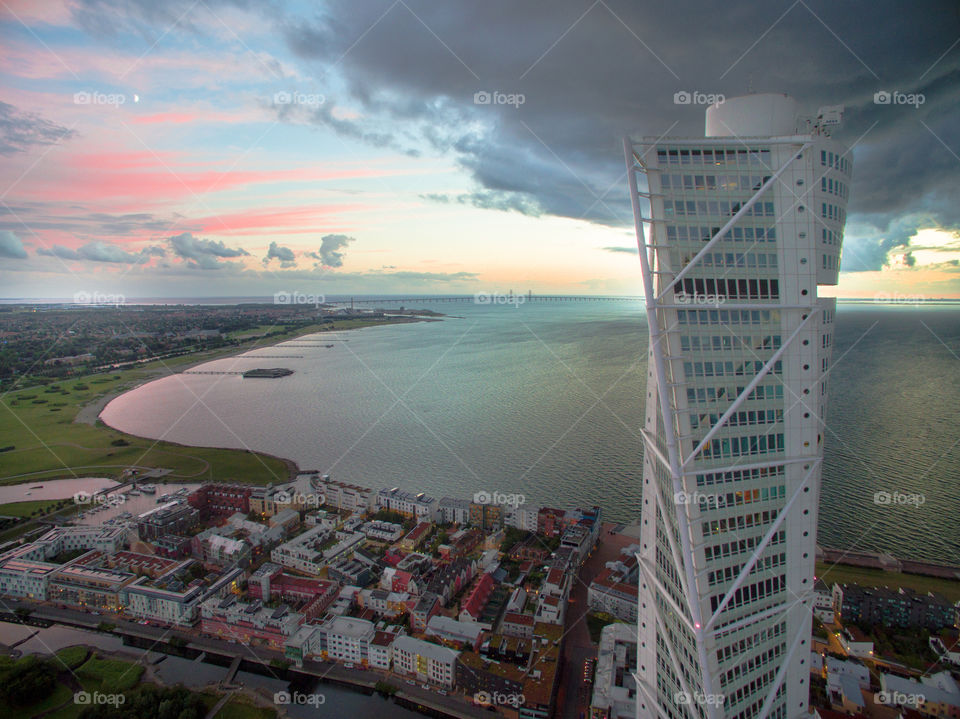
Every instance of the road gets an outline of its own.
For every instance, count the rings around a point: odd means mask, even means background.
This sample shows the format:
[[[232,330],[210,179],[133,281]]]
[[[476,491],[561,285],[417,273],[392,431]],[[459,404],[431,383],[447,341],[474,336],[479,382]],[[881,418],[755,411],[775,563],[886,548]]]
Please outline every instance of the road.
[[[589,716],[589,708],[592,695],[592,683],[584,682],[584,664],[587,659],[596,658],[597,646],[591,642],[585,615],[588,610],[587,601],[588,586],[595,576],[605,568],[605,563],[618,559],[621,549],[637,540],[620,534],[610,535],[609,530],[614,524],[604,524],[596,547],[583,564],[571,592],[565,620],[565,635],[563,676],[557,700],[555,716],[564,719],[578,719],[582,716]]]

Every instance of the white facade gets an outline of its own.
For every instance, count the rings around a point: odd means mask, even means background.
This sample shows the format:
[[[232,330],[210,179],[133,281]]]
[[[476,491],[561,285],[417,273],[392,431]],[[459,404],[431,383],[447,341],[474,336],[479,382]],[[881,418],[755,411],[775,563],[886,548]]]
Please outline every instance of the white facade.
[[[439,520],[441,515],[439,505],[436,499],[421,493],[411,493],[395,488],[391,489],[382,489],[377,493],[376,504],[377,509],[385,509],[403,514],[403,515],[416,518],[418,522],[423,521],[433,522]]]
[[[32,560],[18,559],[12,559],[0,566],[0,595],[42,601],[46,600],[49,578],[51,573],[61,568],[61,565]]]
[[[504,525],[526,531],[533,532],[537,532],[538,518],[538,508],[515,507],[507,510],[504,516]]]
[[[393,642],[394,669],[398,673],[416,678],[417,681],[425,682],[451,689],[455,680],[455,663],[459,652],[421,640],[406,636],[400,636]]]
[[[810,650],[814,561],[827,387],[824,379],[831,361],[835,300],[818,298],[818,285],[836,284],[850,178],[850,159],[844,147],[828,138],[825,127],[796,118],[794,101],[778,94],[732,98],[708,110],[708,138],[625,141],[650,333],[643,468],[638,637],[638,716],[678,719],[789,719],[806,716],[809,691],[805,660]],[[680,702],[683,696],[703,697],[703,701]]]
[[[201,587],[194,587],[183,592],[175,592],[142,586],[146,578],[142,578],[124,588],[123,595],[124,610],[126,614],[142,619],[153,620],[169,624],[190,625],[195,621],[200,600],[203,593]]]
[[[325,641],[321,643],[325,648],[325,657],[337,661],[351,662],[359,664],[367,660],[369,642],[374,637],[375,629],[372,623],[362,619],[343,617],[335,617],[322,625],[321,630],[325,636]]]

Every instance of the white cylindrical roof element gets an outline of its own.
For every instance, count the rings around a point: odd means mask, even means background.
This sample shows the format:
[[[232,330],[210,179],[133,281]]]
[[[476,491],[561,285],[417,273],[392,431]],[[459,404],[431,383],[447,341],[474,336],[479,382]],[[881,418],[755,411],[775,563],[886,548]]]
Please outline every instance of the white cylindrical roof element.
[[[766,93],[749,95],[726,99],[724,102],[711,105],[706,111],[706,137],[753,136],[787,136],[797,134],[797,104],[794,99],[784,94]]]

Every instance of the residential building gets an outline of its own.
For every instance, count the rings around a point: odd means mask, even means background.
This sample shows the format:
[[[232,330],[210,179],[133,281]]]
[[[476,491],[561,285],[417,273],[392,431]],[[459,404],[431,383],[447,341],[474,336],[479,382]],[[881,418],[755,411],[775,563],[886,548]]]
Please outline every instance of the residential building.
[[[501,631],[504,635],[530,639],[533,635],[533,629],[536,621],[533,615],[514,612],[508,612],[504,614],[501,626]]]
[[[399,545],[402,550],[409,552],[417,551],[422,548],[432,529],[432,524],[428,522],[420,522],[401,540]]]
[[[190,505],[199,511],[201,518],[206,519],[213,517],[227,517],[238,512],[247,515],[250,511],[250,497],[254,487],[247,485],[241,485],[215,483],[203,485],[188,496],[187,500]]]
[[[413,678],[419,682],[426,682],[448,689],[453,688],[455,681],[455,665],[459,652],[421,640],[406,636],[401,636],[396,638],[393,644],[394,670],[399,674]]]
[[[440,615],[432,617],[427,623],[426,636],[435,637],[445,642],[458,645],[463,644],[469,645],[476,652],[479,648],[485,625],[468,621],[461,621]]]
[[[832,590],[823,580],[818,578],[815,582],[814,587],[814,595],[813,608],[814,614],[821,622],[830,624],[834,622],[834,599]]]
[[[590,719],[636,719],[636,684],[633,670],[636,665],[637,641],[635,627],[621,623],[613,623],[602,628],[593,680],[593,691],[590,704]]]
[[[137,521],[137,527],[139,538],[145,541],[151,541],[163,536],[171,534],[181,534],[196,526],[200,520],[200,512],[191,505],[177,501],[172,501],[156,507],[138,516]]]
[[[470,500],[445,497],[438,502],[438,509],[440,516],[439,521],[446,523],[454,523],[462,526],[467,524],[470,519],[471,504]]]
[[[920,594],[909,588],[865,587],[853,584],[835,584],[833,588],[833,607],[844,621],[860,623],[866,625],[879,625],[916,628],[922,627],[932,630],[953,626],[957,607],[944,597],[933,593]]]
[[[428,496],[424,493],[412,493],[403,491],[398,488],[382,489],[377,493],[376,502],[376,508],[397,512],[405,517],[413,518],[419,521],[437,521],[440,515],[438,501],[434,498]]]
[[[263,645],[276,650],[283,651],[285,642],[297,632],[303,621],[303,615],[291,611],[284,605],[274,609],[263,606],[259,601],[247,602],[239,602],[233,595],[222,599],[216,597],[203,601],[200,606],[200,631],[205,634],[250,645]]]

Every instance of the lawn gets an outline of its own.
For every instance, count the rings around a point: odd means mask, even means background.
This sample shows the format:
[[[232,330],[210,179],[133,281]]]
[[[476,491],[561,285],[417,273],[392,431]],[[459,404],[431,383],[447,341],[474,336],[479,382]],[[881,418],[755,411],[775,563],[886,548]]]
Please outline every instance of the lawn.
[[[76,671],[76,676],[85,690],[89,692],[99,691],[105,693],[115,693],[124,691],[131,688],[137,684],[144,671],[144,666],[137,664],[117,660],[92,657]]]
[[[886,572],[881,570],[843,565],[828,565],[817,562],[815,570],[818,578],[822,579],[829,585],[836,583],[854,583],[864,586],[888,586],[892,588],[901,587],[909,588],[922,593],[933,591],[942,595],[952,602],[960,601],[960,581],[895,572]]]
[[[55,510],[64,500],[37,500],[35,501],[26,501],[0,504],[0,515],[20,517],[25,517],[32,516],[39,508],[44,513]],[[68,499],[67,502],[73,501]]]
[[[258,707],[252,704],[250,700],[243,696],[234,696],[226,703],[216,715],[214,719],[274,719],[277,715],[276,710]]]
[[[71,700],[73,696],[73,692],[65,685],[61,683],[57,683],[52,693],[30,706],[17,709],[12,709],[8,708],[4,713],[4,719],[27,719],[43,712],[47,712],[63,703]],[[71,702],[70,708],[75,708]]]
[[[59,661],[55,663],[58,667],[64,665],[69,668],[74,669],[85,661],[89,652],[88,648],[84,646],[78,645],[65,648],[57,652],[56,656]]]

